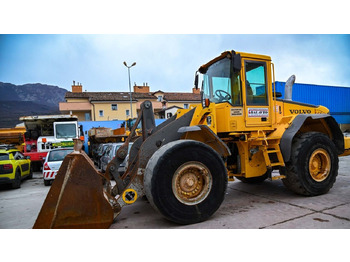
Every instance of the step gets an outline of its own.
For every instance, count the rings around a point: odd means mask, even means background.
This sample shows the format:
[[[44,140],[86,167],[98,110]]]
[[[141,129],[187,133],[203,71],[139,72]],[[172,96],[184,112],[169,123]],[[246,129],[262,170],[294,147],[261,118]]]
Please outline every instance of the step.
[[[281,151],[279,150],[267,150],[267,151],[268,154],[273,153],[277,153]]]
[[[286,178],[286,176],[282,175],[278,175],[280,176],[273,176],[272,175],[271,180],[278,180]]]
[[[273,166],[283,166],[285,165],[281,162],[271,163],[270,161],[270,165]]]

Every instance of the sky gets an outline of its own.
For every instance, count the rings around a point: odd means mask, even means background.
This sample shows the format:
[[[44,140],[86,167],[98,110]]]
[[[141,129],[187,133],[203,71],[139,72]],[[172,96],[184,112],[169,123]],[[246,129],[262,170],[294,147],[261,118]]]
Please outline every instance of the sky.
[[[286,81],[292,74],[296,75],[296,82],[301,83],[350,87],[350,33],[348,27],[348,9],[344,0],[333,0],[331,5],[327,0],[318,0],[316,6],[313,1],[297,0],[289,1],[267,0],[234,1],[228,0],[179,0],[175,3],[158,0],[142,0],[124,1],[102,0],[98,2],[90,0],[62,0],[58,1],[34,0],[3,0],[0,7],[4,11],[0,17],[0,61],[0,81],[20,85],[28,83],[39,83],[58,86],[70,91],[73,81],[81,83],[86,91],[129,91],[128,69],[123,65],[124,60],[129,66],[136,61],[136,65],[130,69],[132,85],[148,84],[152,92],[160,90],[167,92],[191,92],[195,73],[200,66],[227,50],[270,55],[275,66],[275,80]]]
[[[131,83],[139,85],[148,84],[152,92],[159,90],[167,92],[191,92],[195,73],[199,66],[219,55],[222,51],[230,50],[269,55],[275,65],[275,77],[277,81],[286,81],[290,75],[296,74],[296,82],[301,83],[341,86],[350,87],[350,35],[326,34],[319,35],[301,34],[1,34],[0,39],[0,81],[19,85],[29,83],[39,83],[59,86],[70,91],[73,80],[83,84],[83,89],[90,92],[107,91],[113,91],[120,92],[129,90],[128,71],[122,62],[126,61],[129,66],[136,61],[135,66],[130,69]]]

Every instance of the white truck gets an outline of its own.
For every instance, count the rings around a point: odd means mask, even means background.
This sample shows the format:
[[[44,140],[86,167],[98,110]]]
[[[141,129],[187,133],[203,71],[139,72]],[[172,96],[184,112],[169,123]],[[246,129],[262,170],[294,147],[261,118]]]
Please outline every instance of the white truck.
[[[55,148],[68,147],[73,147],[74,143],[73,138],[80,138],[80,129],[77,116],[73,115],[42,115],[40,116],[24,116],[19,118],[19,120],[23,121],[26,129],[24,136],[24,155],[29,156],[32,162],[33,170],[35,171],[39,171],[42,165],[44,157],[46,157],[48,151]]]

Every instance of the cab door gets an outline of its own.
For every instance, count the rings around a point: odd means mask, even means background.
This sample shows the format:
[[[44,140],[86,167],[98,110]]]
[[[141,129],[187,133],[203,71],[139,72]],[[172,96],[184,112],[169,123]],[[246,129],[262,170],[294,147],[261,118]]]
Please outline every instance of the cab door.
[[[243,59],[244,75],[244,102],[245,108],[244,110],[246,127],[271,127],[272,123],[272,115],[270,103],[269,99],[268,78],[268,71],[267,62],[265,61],[250,59]]]

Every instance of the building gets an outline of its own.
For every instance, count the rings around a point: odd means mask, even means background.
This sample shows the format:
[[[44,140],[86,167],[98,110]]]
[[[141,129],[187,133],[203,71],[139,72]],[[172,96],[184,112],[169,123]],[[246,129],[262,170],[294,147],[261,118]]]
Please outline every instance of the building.
[[[59,110],[64,114],[73,114],[78,116],[79,121],[97,121],[120,120],[124,120],[133,117],[137,117],[141,103],[146,100],[150,100],[153,106],[154,112],[156,118],[168,118],[174,113],[171,109],[166,115],[166,109],[171,108],[187,108],[192,104],[199,104],[201,99],[200,96],[200,90],[193,89],[191,93],[170,93],[159,90],[155,92],[150,92],[150,89],[147,83],[140,86],[134,85],[134,92],[131,93],[131,100],[129,92],[83,92],[82,85],[73,81],[72,91],[65,94],[65,98],[66,102],[59,103]]]

